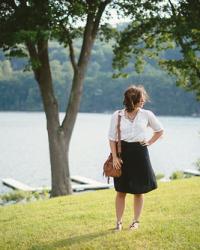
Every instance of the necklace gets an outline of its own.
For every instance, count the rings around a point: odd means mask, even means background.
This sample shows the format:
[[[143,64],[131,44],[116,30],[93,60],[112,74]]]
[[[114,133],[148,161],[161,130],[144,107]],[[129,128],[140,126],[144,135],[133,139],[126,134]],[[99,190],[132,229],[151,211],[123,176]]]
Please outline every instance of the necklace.
[[[139,108],[137,111],[132,114],[134,115],[130,115],[127,111],[125,112],[126,116],[126,117],[129,121],[133,122],[135,118],[136,117],[139,110]]]

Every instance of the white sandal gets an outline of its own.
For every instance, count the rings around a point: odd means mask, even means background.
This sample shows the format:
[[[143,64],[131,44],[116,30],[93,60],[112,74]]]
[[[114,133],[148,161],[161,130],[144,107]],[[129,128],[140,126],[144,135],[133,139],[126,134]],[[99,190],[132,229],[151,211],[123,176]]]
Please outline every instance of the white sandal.
[[[122,229],[122,222],[117,222],[116,224],[115,231],[121,231]]]
[[[139,221],[136,220],[135,219],[129,227],[130,230],[134,230],[139,228]]]

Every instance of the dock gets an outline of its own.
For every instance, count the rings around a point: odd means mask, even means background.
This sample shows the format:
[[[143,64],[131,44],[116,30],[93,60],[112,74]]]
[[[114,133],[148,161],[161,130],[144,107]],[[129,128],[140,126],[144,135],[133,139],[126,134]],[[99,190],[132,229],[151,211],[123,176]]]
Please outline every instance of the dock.
[[[7,179],[2,179],[2,183],[7,186],[13,189],[25,191],[34,191],[34,188],[31,187],[18,181],[11,178],[5,178]]]
[[[112,188],[113,186],[113,184],[108,184],[96,181],[92,179],[86,177],[75,175],[77,176],[71,176],[72,186],[73,193],[74,192],[78,192],[90,190],[95,190]],[[32,192],[36,191],[40,191],[44,189],[50,190],[52,188],[48,187],[32,187],[14,179],[10,178],[4,178],[3,180],[2,178],[2,183],[7,186],[15,190],[27,191]]]
[[[200,176],[200,171],[191,169],[186,169],[182,172],[184,172],[184,174],[188,174],[196,176]]]

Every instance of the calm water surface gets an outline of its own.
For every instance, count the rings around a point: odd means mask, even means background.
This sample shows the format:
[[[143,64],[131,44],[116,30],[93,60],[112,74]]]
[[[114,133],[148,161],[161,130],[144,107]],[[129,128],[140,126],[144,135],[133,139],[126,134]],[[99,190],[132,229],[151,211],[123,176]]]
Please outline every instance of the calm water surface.
[[[49,186],[51,182],[50,163],[49,159],[48,142],[46,127],[46,119],[44,113],[18,112],[0,112],[0,179],[10,177],[32,186]],[[153,168],[156,173],[163,173],[168,178],[173,171],[182,170],[186,168],[195,168],[194,163],[200,156],[200,118],[182,117],[158,117],[165,127],[165,136],[149,148],[150,155]],[[102,165],[109,152],[109,146],[107,136],[111,114],[98,114],[80,113],[78,117],[72,137],[70,151],[70,171],[72,175],[79,175],[84,176],[104,182],[107,182],[102,176]],[[5,192],[9,190],[0,183],[0,192]],[[60,113],[60,118],[63,119],[64,113]],[[147,135],[151,136],[151,130],[149,129]]]

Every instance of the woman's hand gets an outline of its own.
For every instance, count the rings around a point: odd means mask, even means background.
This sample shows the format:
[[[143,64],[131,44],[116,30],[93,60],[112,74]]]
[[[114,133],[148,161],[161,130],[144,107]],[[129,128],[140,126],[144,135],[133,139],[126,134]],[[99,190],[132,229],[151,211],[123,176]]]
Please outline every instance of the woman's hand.
[[[121,167],[122,162],[123,163],[121,159],[117,157],[113,157],[113,167],[116,169],[120,169]]]
[[[147,146],[151,145],[149,141],[143,140],[144,141],[140,141],[140,144],[143,146]]]
[[[150,146],[151,145],[156,141],[162,136],[164,131],[162,129],[161,131],[155,132],[154,133],[151,139],[149,139],[149,141],[144,140],[139,143],[143,146]]]

